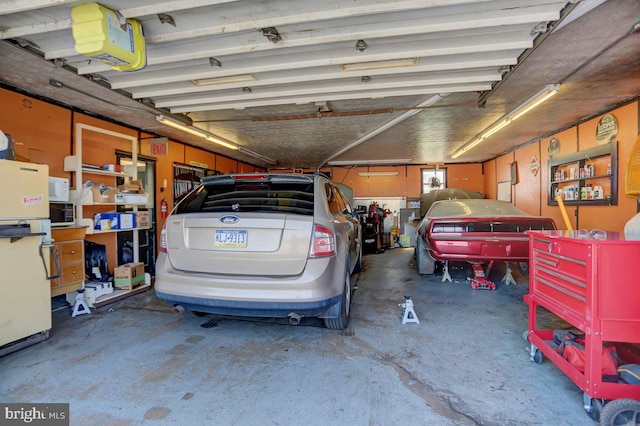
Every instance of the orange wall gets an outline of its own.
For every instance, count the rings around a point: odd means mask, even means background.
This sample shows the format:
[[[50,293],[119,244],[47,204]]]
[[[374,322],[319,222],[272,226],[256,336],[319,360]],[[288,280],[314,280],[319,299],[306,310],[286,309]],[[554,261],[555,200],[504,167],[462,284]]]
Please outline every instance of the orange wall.
[[[0,89],[0,103],[2,110],[0,117],[0,128],[3,132],[11,135],[14,141],[16,154],[38,163],[45,163],[49,165],[50,176],[63,177],[69,177],[69,173],[63,171],[63,157],[71,153],[72,131],[72,126],[71,122],[72,112],[66,109],[52,107],[52,105],[21,94]],[[60,154],[52,156],[52,151]]]
[[[485,191],[486,198],[491,199],[497,199],[497,189],[496,166],[496,160],[494,159],[483,163],[484,180],[483,180]]]
[[[327,169],[332,175],[333,180],[351,187],[354,191],[354,197],[367,198],[378,198],[404,196],[408,198],[419,198],[422,191],[421,170],[425,168],[432,168],[432,166],[410,165],[412,166],[380,166],[372,167],[340,168],[336,167]],[[484,181],[482,177],[482,164],[456,164],[443,166],[447,171],[447,186],[453,188],[460,188],[484,193]],[[387,176],[360,176],[359,172],[397,172],[397,175]]]
[[[484,163],[485,169],[485,185],[489,198],[494,198],[491,194],[491,187],[499,182],[510,179],[509,164],[514,160],[518,162],[519,183],[512,188],[512,198],[515,205],[529,213],[551,217],[555,220],[559,229],[567,229],[559,206],[548,206],[549,192],[548,186],[549,178],[548,164],[549,160],[548,149],[552,136],[560,141],[560,151],[558,156],[562,156],[598,146],[595,135],[597,124],[601,116],[590,120],[535,143],[518,149],[513,152]],[[614,206],[593,206],[587,205],[565,206],[571,227],[575,229],[598,229],[608,231],[623,232],[626,222],[637,213],[637,198],[625,196],[625,184],[627,169],[627,163],[632,153],[633,147],[639,132],[638,124],[639,120],[638,102],[634,102],[610,112],[618,120],[619,130],[617,137],[618,147],[617,183],[618,187],[618,204]],[[531,157],[539,152],[541,167],[538,179],[529,173],[528,167]],[[495,163],[496,175],[492,180],[490,172]]]

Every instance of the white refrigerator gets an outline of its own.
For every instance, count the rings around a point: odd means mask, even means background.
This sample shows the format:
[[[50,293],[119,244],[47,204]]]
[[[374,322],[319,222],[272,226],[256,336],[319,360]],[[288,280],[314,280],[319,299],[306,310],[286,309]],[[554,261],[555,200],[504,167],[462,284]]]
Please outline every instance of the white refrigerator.
[[[50,273],[50,252],[51,240],[48,193],[48,166],[0,159],[0,355],[5,347],[34,340],[40,341],[46,338],[51,327],[51,292],[48,277]]]

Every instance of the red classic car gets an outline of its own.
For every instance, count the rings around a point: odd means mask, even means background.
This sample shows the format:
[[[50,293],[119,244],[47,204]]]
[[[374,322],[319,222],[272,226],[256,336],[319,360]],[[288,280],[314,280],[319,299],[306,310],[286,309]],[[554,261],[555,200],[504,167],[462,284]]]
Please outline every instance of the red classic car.
[[[524,232],[528,230],[556,230],[555,223],[552,219],[530,215],[522,211],[511,204],[503,201],[483,199],[439,200],[432,204],[417,228],[416,253],[417,267],[419,274],[434,274],[436,261],[453,261],[486,262],[493,260],[499,261],[518,262],[521,271],[526,272],[529,258],[528,238]]]

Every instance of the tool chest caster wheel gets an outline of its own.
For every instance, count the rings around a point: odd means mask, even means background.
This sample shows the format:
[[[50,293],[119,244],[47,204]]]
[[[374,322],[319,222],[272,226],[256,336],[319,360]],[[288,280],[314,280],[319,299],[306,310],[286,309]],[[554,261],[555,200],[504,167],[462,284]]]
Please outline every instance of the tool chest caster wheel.
[[[544,360],[544,354],[536,347],[532,344],[530,350],[530,360],[538,364],[541,364]]]
[[[587,394],[583,392],[583,404],[585,411],[589,417],[593,420],[597,422],[600,420],[601,413],[604,405],[604,400],[596,398],[592,398]]]
[[[636,425],[640,424],[640,401],[624,398],[611,401],[606,404],[602,410],[600,417],[600,424],[603,426],[626,425]]]
[[[543,363],[544,359],[544,355],[540,350],[536,349],[533,355],[533,361],[538,364],[539,364]]]

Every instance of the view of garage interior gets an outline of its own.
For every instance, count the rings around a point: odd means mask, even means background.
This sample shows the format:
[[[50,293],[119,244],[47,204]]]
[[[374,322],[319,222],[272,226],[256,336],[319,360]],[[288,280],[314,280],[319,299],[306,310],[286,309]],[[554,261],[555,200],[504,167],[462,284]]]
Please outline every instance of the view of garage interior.
[[[325,0],[103,0],[9,0],[0,2],[0,413],[0,424],[56,424],[89,425],[177,424],[530,425],[640,424],[640,286],[635,263],[640,257],[640,8],[638,0]],[[206,280],[208,250],[194,232],[204,236],[207,213],[189,211],[199,186],[227,185],[226,174],[253,190],[265,186],[272,173],[291,186],[318,172],[327,176],[354,210],[330,213],[358,222],[360,255],[331,256],[347,273],[346,323],[317,315],[221,315],[170,302],[163,296],[169,269],[195,264],[190,276]],[[445,190],[508,203],[524,212],[529,228],[518,230],[528,261],[503,261],[516,246],[485,235],[483,259],[436,260],[428,273],[421,261],[432,258],[421,233],[428,197]],[[210,261],[219,275],[242,280],[265,263],[236,263],[227,255]],[[473,246],[470,221],[449,247]],[[176,235],[197,261],[175,259]],[[243,221],[241,200],[218,220]],[[250,245],[233,245],[230,251],[255,250],[250,229],[239,231]],[[553,220],[557,231],[530,226],[537,220]],[[313,233],[322,231],[315,207]],[[311,245],[306,263],[316,262]],[[272,271],[262,281],[276,280]]]

